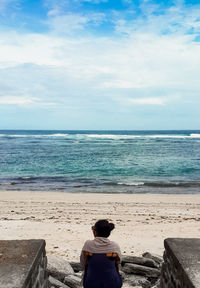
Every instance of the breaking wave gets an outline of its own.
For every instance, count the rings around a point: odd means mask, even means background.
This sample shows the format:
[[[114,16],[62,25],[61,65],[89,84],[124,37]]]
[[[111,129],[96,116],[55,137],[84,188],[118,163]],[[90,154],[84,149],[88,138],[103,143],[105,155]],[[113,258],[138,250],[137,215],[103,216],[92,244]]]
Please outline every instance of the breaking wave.
[[[91,139],[104,140],[102,139],[115,140],[124,140],[139,139],[137,138],[144,139],[173,139],[189,139],[200,138],[200,134],[198,133],[192,133],[188,135],[181,134],[177,135],[165,134],[152,134],[148,135],[140,134],[142,135],[111,134],[77,134],[62,133],[48,134],[9,134],[5,133],[7,134],[0,134],[0,137],[17,138],[52,138],[58,138],[56,137],[63,138],[61,137],[68,139],[80,139],[80,138],[84,140]]]

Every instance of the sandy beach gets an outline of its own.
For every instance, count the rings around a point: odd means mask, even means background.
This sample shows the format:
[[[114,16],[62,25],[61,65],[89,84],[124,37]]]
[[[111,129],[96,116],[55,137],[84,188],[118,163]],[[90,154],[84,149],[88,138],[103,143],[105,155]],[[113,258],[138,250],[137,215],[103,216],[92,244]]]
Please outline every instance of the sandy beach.
[[[0,191],[0,240],[42,238],[46,240],[46,245],[47,253],[56,253],[64,257],[69,260],[78,260],[81,249],[85,240],[93,238],[91,230],[91,226],[96,220],[104,218],[111,220],[115,223],[116,227],[109,239],[119,242],[123,254],[140,255],[144,252],[148,251],[162,255],[163,251],[163,239],[170,237],[182,237],[193,238],[200,237],[200,195],[171,195],[147,194],[78,194],[55,192],[40,192]]]

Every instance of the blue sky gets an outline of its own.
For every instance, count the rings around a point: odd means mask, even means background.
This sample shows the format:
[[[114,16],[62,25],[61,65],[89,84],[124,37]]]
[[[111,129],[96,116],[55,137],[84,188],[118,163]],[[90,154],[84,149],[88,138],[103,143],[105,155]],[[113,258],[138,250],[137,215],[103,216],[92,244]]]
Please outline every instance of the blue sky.
[[[200,129],[199,109],[200,101],[200,1],[188,1],[110,0],[0,0],[0,129],[158,129]]]

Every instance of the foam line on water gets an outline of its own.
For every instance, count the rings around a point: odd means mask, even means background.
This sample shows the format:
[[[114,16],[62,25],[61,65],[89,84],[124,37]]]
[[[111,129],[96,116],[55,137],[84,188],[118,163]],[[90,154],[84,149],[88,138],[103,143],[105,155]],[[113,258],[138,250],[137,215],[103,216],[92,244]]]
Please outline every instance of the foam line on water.
[[[0,134],[0,137],[7,137],[16,138],[20,137],[25,138],[32,138],[30,137],[36,138],[61,137],[72,139],[76,138],[81,139],[79,138],[85,139],[89,138],[90,139],[101,139],[120,140],[124,140],[141,138],[148,139],[155,139],[159,138],[166,139],[172,138],[177,139],[185,139],[196,138],[200,138],[200,134],[198,133],[192,133],[189,135],[176,135],[164,134],[144,135],[135,135],[115,134],[74,134],[60,133],[56,133],[54,134],[4,134]]]

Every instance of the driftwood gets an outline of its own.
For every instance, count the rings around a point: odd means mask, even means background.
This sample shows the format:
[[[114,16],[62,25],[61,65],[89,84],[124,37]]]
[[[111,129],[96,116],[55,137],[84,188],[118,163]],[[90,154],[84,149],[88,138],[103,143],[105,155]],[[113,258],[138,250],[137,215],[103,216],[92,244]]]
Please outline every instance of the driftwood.
[[[147,277],[156,278],[160,276],[160,269],[148,267],[136,264],[128,263],[124,263],[126,264],[122,267],[122,271],[124,271],[126,273],[131,274],[142,275]]]
[[[123,256],[122,259],[122,266],[126,263],[138,264],[139,265],[155,268],[158,268],[159,266],[154,260],[144,257],[128,256]]]
[[[148,253],[150,252],[146,252],[142,254],[143,257],[154,260],[157,264],[158,263],[159,266],[161,266],[163,262],[163,257],[160,256],[156,254]]]
[[[66,276],[64,280],[64,284],[65,284],[72,288],[76,288],[81,287],[81,281],[80,277],[73,275],[69,275],[67,276]]]
[[[135,286],[139,287],[137,286],[142,286],[144,288],[150,288],[151,286],[151,282],[149,281],[148,280],[146,277],[139,275],[141,276],[137,275],[129,275],[126,279],[126,283],[131,287]]]
[[[71,288],[60,281],[51,276],[49,276],[49,284],[48,284],[50,288],[52,287],[59,288]]]

